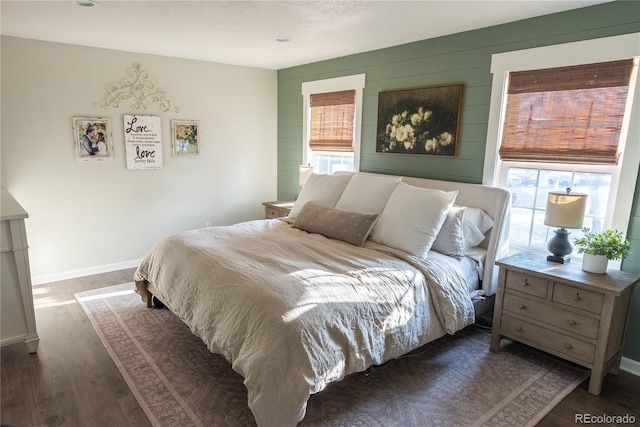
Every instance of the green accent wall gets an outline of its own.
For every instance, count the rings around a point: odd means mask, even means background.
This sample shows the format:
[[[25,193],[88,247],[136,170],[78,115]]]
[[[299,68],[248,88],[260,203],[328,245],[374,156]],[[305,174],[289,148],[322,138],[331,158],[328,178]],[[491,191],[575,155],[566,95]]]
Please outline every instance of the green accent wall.
[[[362,73],[366,74],[366,86],[364,87],[360,171],[412,176],[481,184],[482,178],[492,79],[490,71],[491,55],[498,53],[631,33],[640,32],[640,1],[617,1],[574,10],[392,47],[284,69],[278,71],[278,200],[294,200],[298,193],[298,167],[302,159],[303,126],[301,84],[305,82]],[[465,86],[458,156],[454,157],[375,153],[378,95],[379,91],[462,82]],[[623,263],[622,270],[640,274],[640,183],[637,183],[628,236],[632,240],[633,254]],[[640,362],[640,289],[634,296],[624,356]]]
[[[627,235],[632,245],[632,253],[623,261],[621,270],[637,274],[640,274],[640,171],[636,182],[636,186],[630,221]],[[623,356],[634,360],[640,363],[640,285],[637,285],[631,303],[631,310],[626,337],[625,345],[623,351]],[[635,142],[640,144],[640,141]]]

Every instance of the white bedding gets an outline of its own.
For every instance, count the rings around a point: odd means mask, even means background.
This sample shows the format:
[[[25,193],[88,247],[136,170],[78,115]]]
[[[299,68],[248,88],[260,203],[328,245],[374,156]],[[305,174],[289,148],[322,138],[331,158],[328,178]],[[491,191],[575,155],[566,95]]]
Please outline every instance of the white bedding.
[[[464,256],[458,260],[454,258],[453,261],[457,263],[464,278],[469,292],[473,292],[479,289],[481,280],[483,273],[482,263],[472,257]],[[440,256],[445,256],[436,252],[435,253]],[[451,259],[451,257],[446,257],[447,259]],[[430,255],[434,252],[432,251]]]
[[[258,220],[227,227],[209,228],[182,233],[163,240],[145,258],[135,275],[137,291],[144,297],[145,281],[153,284],[159,298],[206,343],[210,351],[222,354],[243,378],[248,391],[248,402],[259,426],[294,426],[304,417],[308,398],[331,382],[399,356],[447,333],[453,333],[474,321],[474,311],[465,280],[456,260],[439,254],[431,255],[425,261],[369,241],[362,248],[299,230],[281,220]]]

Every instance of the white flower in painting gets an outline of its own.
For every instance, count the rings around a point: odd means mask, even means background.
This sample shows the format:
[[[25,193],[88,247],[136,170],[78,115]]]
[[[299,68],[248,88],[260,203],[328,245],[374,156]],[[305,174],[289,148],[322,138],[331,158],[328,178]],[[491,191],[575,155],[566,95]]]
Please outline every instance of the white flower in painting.
[[[414,126],[416,126],[420,124],[422,120],[422,116],[418,113],[416,113],[411,116],[411,124]]]
[[[409,137],[412,138],[414,137],[414,133],[415,133],[414,129],[411,125],[407,124],[404,127],[407,132]]]
[[[449,145],[453,140],[453,136],[448,132],[444,132],[440,135],[439,140],[440,144],[444,146]]]
[[[389,126],[387,132],[391,138],[393,140],[395,137],[397,126]]]
[[[435,138],[433,138],[425,141],[425,149],[427,152],[431,152],[436,151],[437,146],[438,144]]]
[[[408,138],[409,134],[408,130],[407,130],[406,126],[400,126],[395,129],[395,131],[392,135],[396,140],[402,142],[406,140]]]

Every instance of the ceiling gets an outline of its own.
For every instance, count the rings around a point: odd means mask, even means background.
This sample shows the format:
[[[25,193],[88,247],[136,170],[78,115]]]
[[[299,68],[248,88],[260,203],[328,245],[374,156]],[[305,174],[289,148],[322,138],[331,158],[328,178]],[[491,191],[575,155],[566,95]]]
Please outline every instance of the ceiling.
[[[608,1],[521,0],[483,1],[365,1],[202,1],[160,0],[134,1],[98,0],[95,7],[78,7],[70,0],[31,1],[0,0],[0,31],[2,35],[112,49],[271,69],[279,69],[368,51],[596,4]],[[292,38],[287,42],[277,42],[282,37]]]

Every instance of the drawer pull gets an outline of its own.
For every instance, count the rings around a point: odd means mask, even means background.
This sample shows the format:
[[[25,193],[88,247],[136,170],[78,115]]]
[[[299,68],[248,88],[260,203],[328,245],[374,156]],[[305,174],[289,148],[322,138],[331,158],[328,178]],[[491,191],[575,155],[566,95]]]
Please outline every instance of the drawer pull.
[[[565,343],[564,347],[569,350],[573,348],[573,346],[571,344]]]
[[[576,321],[572,319],[569,319],[568,322],[569,325],[574,326],[576,325]]]
[[[525,278],[523,283],[521,284],[525,287],[529,286],[528,280]]]
[[[524,304],[520,304],[519,307],[519,308],[523,310],[527,308],[526,307]]]
[[[523,328],[521,326],[517,326],[516,329],[516,331],[521,332],[523,331]]]
[[[576,300],[576,302],[581,300],[581,298],[579,294],[576,294],[573,299],[575,302]]]

